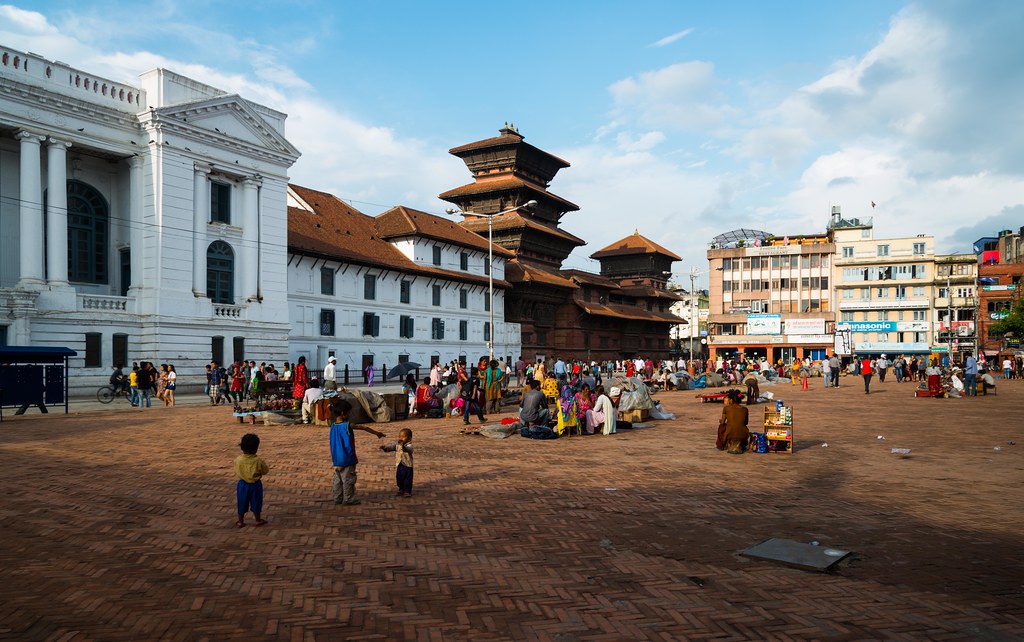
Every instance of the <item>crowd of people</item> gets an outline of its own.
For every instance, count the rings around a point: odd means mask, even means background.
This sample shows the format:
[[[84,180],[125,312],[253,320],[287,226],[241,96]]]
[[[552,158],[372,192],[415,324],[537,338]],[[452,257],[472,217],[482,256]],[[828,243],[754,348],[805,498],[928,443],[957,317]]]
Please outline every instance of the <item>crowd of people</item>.
[[[150,361],[142,362],[133,362],[131,369],[126,376],[123,366],[116,366],[109,379],[109,383],[115,390],[127,393],[132,407],[151,407],[154,396],[166,406],[175,406],[175,393],[177,386],[177,375],[174,364],[160,364],[159,369]]]

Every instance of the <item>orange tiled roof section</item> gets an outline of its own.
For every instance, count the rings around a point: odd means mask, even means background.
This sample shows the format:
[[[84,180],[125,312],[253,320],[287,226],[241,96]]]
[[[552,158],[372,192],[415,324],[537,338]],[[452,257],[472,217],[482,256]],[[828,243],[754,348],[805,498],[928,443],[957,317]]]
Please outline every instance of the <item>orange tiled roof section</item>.
[[[486,148],[507,145],[519,145],[535,149],[542,154],[555,160],[565,168],[571,167],[568,162],[558,157],[539,149],[534,146],[524,142],[524,137],[517,132],[510,130],[503,129],[502,134],[498,136],[469,143],[449,149],[449,153],[453,155],[459,155],[463,153]]]
[[[583,302],[576,299],[575,303],[588,314],[622,319],[677,324],[682,322],[680,318],[668,313],[663,313],[655,311],[649,311],[631,306],[613,304],[607,305]]]
[[[661,254],[677,261],[683,260],[679,256],[638,233],[634,231],[634,234],[615,242],[591,255],[590,258],[599,259],[605,257],[652,253]]]
[[[543,187],[516,176],[504,176],[506,177],[477,181],[440,193],[439,198],[449,200],[453,197],[472,195],[496,191],[508,191],[523,188],[543,197],[551,199],[559,203],[569,211],[579,211],[579,206],[567,200],[548,191]]]
[[[488,278],[484,276],[448,270],[416,263],[380,236],[376,228],[375,219],[355,209],[331,194],[295,185],[288,185],[296,194],[313,208],[314,212],[294,207],[288,207],[288,247],[290,252],[343,262],[405,272],[410,274],[444,279],[473,284],[488,285]],[[511,285],[506,280],[494,279],[494,287],[507,288]]]
[[[534,265],[526,264],[515,259],[506,263],[506,269],[505,276],[508,281],[515,283],[533,282],[571,289],[579,289],[576,284],[557,273],[549,271]]]
[[[527,228],[544,232],[561,238],[579,246],[586,245],[585,241],[566,231],[556,227],[550,226],[536,220],[524,217],[515,212],[492,217],[493,230],[519,229]],[[488,225],[485,217],[465,219],[461,224],[466,229],[481,234],[486,234]]]
[[[331,194],[291,184],[291,189],[316,211],[311,213],[301,209],[289,208],[288,225],[288,249],[304,250],[326,257],[372,265],[388,265],[408,261],[404,255],[390,244],[378,237],[373,218],[357,210]]]
[[[376,227],[382,240],[410,236],[418,236],[473,249],[486,253],[489,249],[486,239],[466,229],[453,221],[421,211],[403,206],[397,206],[375,217]],[[506,258],[513,258],[515,254],[498,245],[494,245],[493,253]]]

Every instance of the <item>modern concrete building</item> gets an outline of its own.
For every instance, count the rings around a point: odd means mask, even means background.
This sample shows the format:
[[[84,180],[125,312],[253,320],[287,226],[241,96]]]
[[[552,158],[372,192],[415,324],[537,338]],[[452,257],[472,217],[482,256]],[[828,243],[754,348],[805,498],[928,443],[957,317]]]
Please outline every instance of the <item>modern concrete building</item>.
[[[978,264],[978,294],[979,306],[977,318],[977,333],[979,345],[987,358],[996,358],[1000,355],[1020,353],[1022,346],[1020,337],[1011,337],[990,331],[990,326],[1008,315],[1015,301],[1023,294],[1021,281],[1024,276],[1024,260],[1021,253],[1021,233],[1004,230],[997,236],[980,239],[974,245]]]
[[[903,238],[875,239],[872,219],[843,218],[838,207],[834,207],[828,230],[834,240],[836,254],[834,272],[838,314],[837,327],[851,329],[854,349],[858,355],[892,355],[931,354],[934,286],[936,280],[934,246],[934,237],[925,234]]]
[[[941,255],[935,257],[935,276],[933,286],[932,326],[934,331],[932,342],[932,353],[945,353],[953,362],[962,362],[967,352],[977,353],[976,332],[976,313],[978,305],[977,286],[978,265],[976,256],[972,253]]]
[[[780,237],[758,230],[737,230],[716,237],[708,251],[709,270],[709,356],[730,357],[736,355],[766,358],[773,362],[809,357],[818,360],[832,349],[835,317],[832,289],[832,259],[835,248],[827,233]]]

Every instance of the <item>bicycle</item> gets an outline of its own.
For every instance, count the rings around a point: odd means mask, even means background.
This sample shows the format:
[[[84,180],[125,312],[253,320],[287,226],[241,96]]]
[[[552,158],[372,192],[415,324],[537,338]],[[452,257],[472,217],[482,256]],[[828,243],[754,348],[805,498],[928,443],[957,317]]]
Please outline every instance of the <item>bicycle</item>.
[[[99,402],[103,404],[110,404],[115,398],[120,397],[130,401],[131,397],[130,391],[126,388],[118,387],[107,385],[99,388],[96,395]]]

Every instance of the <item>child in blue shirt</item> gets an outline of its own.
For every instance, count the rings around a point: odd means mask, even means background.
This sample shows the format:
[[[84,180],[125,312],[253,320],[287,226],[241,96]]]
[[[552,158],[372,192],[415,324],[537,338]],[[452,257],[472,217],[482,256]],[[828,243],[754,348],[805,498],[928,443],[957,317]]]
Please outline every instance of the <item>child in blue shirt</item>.
[[[350,424],[348,420],[352,407],[350,403],[343,399],[335,399],[331,406],[331,426],[329,435],[334,473],[332,486],[336,504],[349,505],[361,504],[360,500],[355,498],[356,468],[357,461],[353,430],[360,430],[373,434],[379,438],[383,438],[385,434],[368,427]]]

